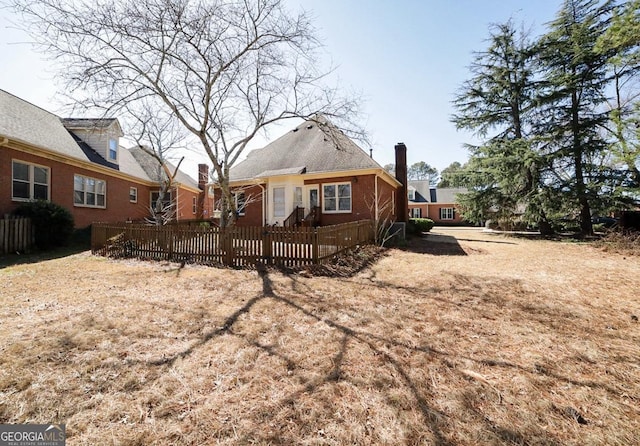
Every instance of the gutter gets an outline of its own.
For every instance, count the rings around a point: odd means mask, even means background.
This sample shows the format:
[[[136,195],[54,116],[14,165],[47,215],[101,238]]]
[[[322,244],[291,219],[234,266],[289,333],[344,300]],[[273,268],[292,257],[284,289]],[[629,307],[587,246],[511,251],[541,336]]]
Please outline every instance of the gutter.
[[[9,141],[10,140],[6,137],[2,137],[2,139],[0,139],[0,146],[7,146]]]

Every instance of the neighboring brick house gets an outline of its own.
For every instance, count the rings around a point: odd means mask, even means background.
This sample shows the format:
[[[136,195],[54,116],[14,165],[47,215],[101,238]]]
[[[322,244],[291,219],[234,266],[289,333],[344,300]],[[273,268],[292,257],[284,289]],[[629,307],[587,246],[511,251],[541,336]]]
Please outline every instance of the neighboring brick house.
[[[74,218],[76,228],[85,227],[96,221],[111,222],[142,219],[148,215],[152,194],[160,189],[158,181],[147,174],[132,152],[120,146],[120,139],[123,135],[118,119],[64,119],[0,89],[0,216],[11,213],[20,203],[36,199],[50,200],[70,210]],[[185,175],[177,182],[175,196],[179,210],[178,218],[195,218],[199,211],[191,206],[198,201],[198,195],[201,191],[196,182]]]
[[[408,196],[409,218],[428,218],[432,220],[437,224],[459,224],[463,223],[456,197],[460,193],[464,193],[468,190],[464,188],[431,188],[428,180],[420,181],[410,180],[408,183]]]
[[[402,184],[387,172],[362,149],[325,119],[320,122],[314,120],[304,122],[263,148],[251,151],[246,159],[230,169],[230,185],[235,194],[239,210],[236,224],[247,226],[278,225],[328,225],[360,220],[386,217],[396,220],[396,196]]]

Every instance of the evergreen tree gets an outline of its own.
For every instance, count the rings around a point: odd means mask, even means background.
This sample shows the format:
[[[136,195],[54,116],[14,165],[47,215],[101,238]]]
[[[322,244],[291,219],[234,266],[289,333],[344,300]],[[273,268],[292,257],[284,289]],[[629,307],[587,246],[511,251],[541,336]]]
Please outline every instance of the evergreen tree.
[[[596,49],[597,38],[606,32],[612,8],[612,1],[602,3],[596,0],[565,0],[555,20],[550,23],[550,30],[539,42],[538,58],[543,78],[547,81],[544,93],[541,97],[543,107],[536,133],[544,138],[543,154],[554,173],[553,177],[558,193],[570,198],[568,212],[574,211],[579,220],[581,233],[586,236],[592,233],[591,214],[592,204],[601,190],[603,177],[602,162],[607,153],[608,146],[600,130],[608,122],[608,113],[604,104],[610,79],[607,75],[607,61],[610,56]]]
[[[467,220],[478,222],[485,220],[490,212],[499,219],[512,220],[525,205],[538,224],[548,227],[545,214],[537,196],[543,188],[540,159],[537,155],[530,132],[536,104],[535,99],[536,85],[534,81],[533,46],[529,43],[526,32],[520,31],[510,21],[504,24],[492,25],[488,50],[477,53],[470,68],[472,77],[464,83],[454,102],[457,112],[452,118],[457,128],[471,130],[485,141],[478,146],[469,146],[471,153],[470,160],[458,177],[456,184],[468,186],[469,190],[467,194],[460,196],[464,215]]]

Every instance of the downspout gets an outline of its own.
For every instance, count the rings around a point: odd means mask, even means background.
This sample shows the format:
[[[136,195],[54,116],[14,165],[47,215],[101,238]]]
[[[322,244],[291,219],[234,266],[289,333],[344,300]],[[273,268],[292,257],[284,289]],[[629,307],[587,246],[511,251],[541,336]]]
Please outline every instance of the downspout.
[[[379,208],[378,187],[378,175],[376,172],[375,177],[375,184],[374,188],[375,192],[374,191],[375,199],[375,220],[378,221],[379,219]]]
[[[262,190],[262,213],[263,213],[262,217],[263,222],[263,226],[266,226],[266,197],[267,199],[266,192],[266,188],[261,184],[259,184],[259,186]]]

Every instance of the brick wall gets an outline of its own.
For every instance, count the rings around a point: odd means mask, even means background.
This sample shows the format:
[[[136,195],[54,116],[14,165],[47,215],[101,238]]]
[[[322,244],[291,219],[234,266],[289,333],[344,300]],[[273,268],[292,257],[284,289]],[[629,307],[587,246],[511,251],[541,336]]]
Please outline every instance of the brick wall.
[[[88,227],[93,221],[108,222],[124,221],[128,219],[137,220],[143,219],[148,213],[151,188],[145,185],[69,165],[5,147],[0,147],[0,216],[10,212],[22,202],[12,200],[12,160],[49,167],[50,171],[49,190],[51,201],[60,205],[70,210],[74,217],[76,228]],[[74,174],[106,181],[106,209],[75,206],[73,202]],[[131,203],[129,199],[129,187],[136,187],[138,191],[138,198],[137,203]]]

